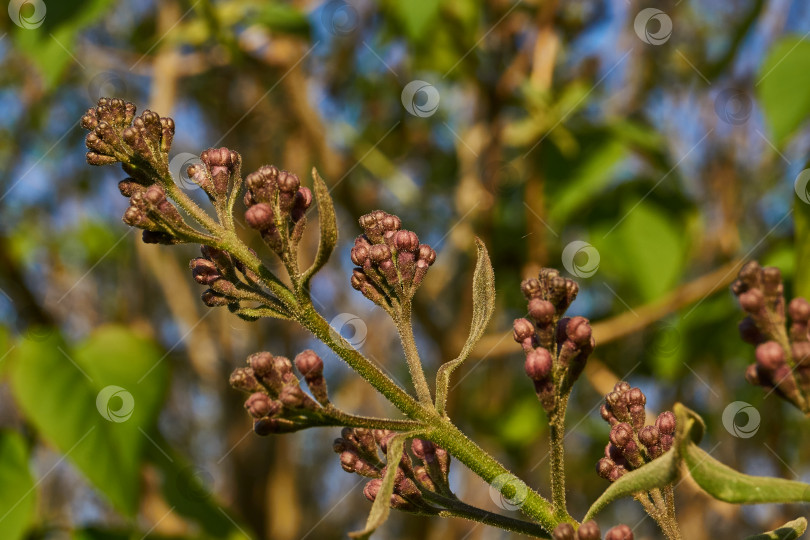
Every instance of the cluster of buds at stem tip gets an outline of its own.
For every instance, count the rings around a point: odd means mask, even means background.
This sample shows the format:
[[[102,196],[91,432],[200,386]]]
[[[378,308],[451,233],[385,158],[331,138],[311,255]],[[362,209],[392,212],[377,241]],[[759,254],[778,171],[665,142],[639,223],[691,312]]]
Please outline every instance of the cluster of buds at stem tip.
[[[227,252],[203,244],[200,257],[192,259],[189,264],[193,279],[198,283],[208,287],[202,294],[203,303],[209,307],[227,306],[229,310],[241,318],[251,321],[269,314],[268,310],[272,311],[272,316],[283,317],[286,310],[280,302],[263,288],[260,278],[240,261]]]
[[[421,439],[412,439],[405,444],[395,477],[394,491],[390,499],[390,507],[416,513],[434,513],[437,509],[428,502],[426,494],[433,493],[449,497],[454,497],[449,487],[448,478],[450,462],[450,456],[448,452],[429,441]],[[348,472],[357,474],[371,479],[364,488],[364,494],[372,503],[376,498],[388,466],[386,458],[389,443],[396,433],[388,430],[353,428],[345,427],[341,433],[341,437],[335,440],[333,446],[334,451],[339,454],[342,468]]]
[[[208,196],[211,201],[224,202],[234,186],[241,177],[241,154],[224,147],[219,148],[209,148],[200,154],[201,163],[189,165],[186,170],[187,177],[202,189]]]
[[[230,382],[232,387],[250,394],[244,405],[249,414],[254,418],[254,431],[260,435],[291,432],[317,425],[325,425],[324,418],[329,416],[326,408],[329,404],[322,360],[314,351],[306,350],[296,356],[294,363],[303,376],[317,402],[302,390],[289,359],[266,352],[255,353],[248,357],[248,366],[238,368],[231,373]]]
[[[538,278],[525,279],[520,286],[528,302],[529,318],[516,319],[513,325],[515,341],[522,346],[525,354],[525,372],[534,383],[537,395],[546,411],[550,414],[560,402],[560,396],[567,395],[572,386],[583,370],[586,362],[595,345],[589,321],[582,317],[564,317],[565,312],[576,297],[579,288],[576,282],[561,276],[557,270],[542,268]]]
[[[359,291],[370,300],[390,313],[395,313],[401,304],[409,302],[424,279],[430,266],[435,262],[436,252],[428,244],[420,244],[418,237],[414,232],[402,229],[400,218],[380,210],[361,216],[359,223],[365,233],[356,238],[351,253],[351,260],[356,265],[351,280],[352,287]]]
[[[745,377],[753,384],[775,390],[777,394],[804,412],[810,415],[810,336],[807,331],[810,318],[810,304],[805,298],[795,297],[786,305],[781,274],[776,267],[761,267],[755,260],[744,264],[732,286],[732,291],[738,298],[741,307],[747,314],[738,327],[743,340],[755,346],[756,362],[748,367]],[[787,314],[791,319],[788,327]]]
[[[81,126],[90,132],[86,135],[87,162],[92,165],[120,164],[129,177],[119,183],[119,192],[130,200],[130,205],[123,217],[124,223],[144,230],[143,240],[148,243],[173,244],[188,240],[196,234],[185,222],[175,206],[167,199],[164,187],[157,182],[168,177],[168,153],[173,139],[175,128],[174,121],[147,110],[135,117],[136,109],[134,104],[118,99],[100,98],[96,108],[89,109],[81,119]]]
[[[610,441],[605,448],[605,457],[599,460],[597,467],[598,474],[611,482],[615,481],[628,471],[636,469],[657,458],[672,447],[676,428],[676,420],[673,412],[667,411],[660,414],[653,425],[645,425],[646,417],[646,395],[638,388],[631,388],[628,383],[623,381],[616,384],[613,391],[607,395],[600,411],[602,418],[611,425]]]
[[[582,523],[576,531],[571,523],[562,523],[557,526],[552,533],[552,540],[602,540],[602,536],[599,528],[596,522],[592,520]],[[604,540],[633,540],[634,536],[629,526],[623,524],[611,528],[605,535]]]
[[[310,189],[302,186],[297,175],[278,169],[274,166],[263,166],[256,171],[249,174],[246,178],[247,190],[244,197],[246,207],[245,220],[248,226],[260,232],[263,239],[270,249],[281,256],[291,253],[300,240],[306,224],[306,212],[313,202],[313,195]]]

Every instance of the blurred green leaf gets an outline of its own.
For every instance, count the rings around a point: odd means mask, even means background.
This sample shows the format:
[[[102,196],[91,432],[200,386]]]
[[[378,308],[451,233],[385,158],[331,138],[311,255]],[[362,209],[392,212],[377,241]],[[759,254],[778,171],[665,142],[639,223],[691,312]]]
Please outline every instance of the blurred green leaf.
[[[807,520],[804,518],[799,518],[797,519],[786,523],[778,529],[749,537],[745,540],[793,540],[799,538],[805,531],[807,527]]]
[[[256,23],[260,24],[273,31],[308,36],[310,32],[310,24],[305,13],[293,6],[285,3],[277,2],[260,3],[258,11],[250,14],[247,22]]]
[[[767,123],[770,127],[774,143],[778,146],[783,146],[789,137],[810,115],[810,93],[806,92],[810,84],[810,44],[804,37],[793,36],[782,39],[772,46],[759,72],[757,87]]]
[[[673,288],[681,276],[685,260],[686,242],[677,223],[660,206],[647,202],[641,202],[627,207],[623,214],[624,218],[615,230],[605,237],[598,238],[595,244],[602,255],[601,260],[603,265],[611,266],[620,273],[622,280],[631,284],[637,291],[642,301],[647,302],[655,299]]]
[[[405,28],[407,34],[410,39],[416,42],[420,42],[425,36],[426,32],[439,15],[440,0],[413,0],[408,2],[398,1],[391,2],[391,5],[397,18],[401,21]]]
[[[66,68],[73,62],[77,62],[75,42],[79,33],[96,21],[114,2],[110,0],[78,0],[74,2],[48,2],[43,24],[37,28],[15,28],[14,39],[17,49],[29,57],[38,68],[46,88],[51,89],[58,83]]]
[[[122,327],[108,326],[97,330],[78,347],[70,349],[55,333],[41,341],[23,340],[11,357],[10,374],[12,391],[24,414],[46,439],[67,456],[96,487],[104,493],[115,507],[126,515],[134,515],[137,511],[140,488],[139,471],[144,445],[149,443],[144,433],[150,430],[155,421],[167,382],[167,368],[155,344]]]
[[[241,530],[248,528],[244,524],[240,526],[227,515],[223,507],[214,497],[210,490],[211,486],[206,483],[207,471],[195,467],[182,455],[172,449],[168,442],[158,433],[153,431],[150,436],[156,443],[146,447],[146,459],[162,473],[161,490],[168,504],[172,506],[175,512],[197,523],[205,534],[199,538],[238,540],[248,536]]]
[[[0,538],[7,540],[16,540],[24,537],[26,531],[31,523],[35,508],[36,500],[35,484],[29,466],[29,451],[21,435],[12,431],[2,430],[0,434]]]

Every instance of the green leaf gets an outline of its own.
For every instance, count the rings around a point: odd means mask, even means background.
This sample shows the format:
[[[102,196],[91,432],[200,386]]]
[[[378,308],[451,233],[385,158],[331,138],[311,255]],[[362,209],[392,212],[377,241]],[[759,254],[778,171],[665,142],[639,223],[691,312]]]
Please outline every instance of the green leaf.
[[[444,413],[447,398],[450,374],[465,361],[484,332],[491,318],[495,305],[495,294],[494,273],[486,247],[482,241],[476,237],[477,253],[477,262],[473,277],[473,311],[470,332],[461,352],[457,358],[441,366],[437,373],[436,386],[436,407],[440,415]]]
[[[35,485],[29,466],[29,452],[25,442],[21,435],[13,431],[3,429],[0,433],[0,538],[7,540],[16,540],[24,537],[26,531],[31,523],[35,508],[36,498]]]
[[[108,326],[98,329],[76,349],[70,349],[55,332],[42,341],[25,340],[13,351],[9,371],[12,391],[22,411],[44,438],[65,454],[92,483],[107,496],[112,504],[124,514],[132,516],[137,512],[140,487],[139,471],[144,445],[151,444],[144,434],[152,428],[162,401],[167,380],[167,366],[155,344],[122,327]]]
[[[691,444],[686,447],[683,457],[690,474],[699,486],[713,497],[721,501],[738,504],[810,502],[810,485],[802,482],[770,477],[751,476],[737,471],[716,460],[698,446]]]
[[[765,117],[770,129],[774,144],[781,147],[786,143],[789,137],[810,116],[810,94],[806,90],[810,85],[810,43],[802,37],[793,36],[782,39],[772,46],[767,57],[763,63],[758,78],[757,86]]]
[[[303,274],[302,287],[307,288],[312,277],[325,265],[334,249],[338,238],[338,231],[335,211],[332,199],[327,186],[315,168],[312,171],[314,192],[318,207],[320,236],[317,254],[311,267]]]
[[[786,523],[778,529],[748,537],[744,540],[793,540],[799,538],[805,531],[807,527],[807,520],[804,518],[799,518],[797,519]]]
[[[196,538],[238,540],[252,537],[244,532],[249,528],[244,524],[238,524],[227,514],[223,504],[216,500],[206,481],[208,474],[204,469],[196,468],[182,455],[172,449],[168,442],[157,431],[152,431],[149,436],[155,441],[155,445],[146,446],[146,458],[161,474],[161,490],[168,504],[179,514],[195,522],[205,534]]]
[[[396,16],[403,24],[410,40],[416,42],[420,42],[439,15],[440,0],[412,0],[408,2],[395,1],[391,4]]]
[[[806,298],[810,298],[810,204],[805,203],[798,195],[794,195],[793,205],[795,230],[794,235],[795,257],[794,286],[794,295]],[[810,193],[806,187],[805,192]]]
[[[404,444],[407,439],[417,436],[418,432],[408,432],[395,435],[388,444],[388,449],[386,455],[386,461],[387,465],[380,489],[373,504],[364,530],[349,533],[349,537],[365,540],[369,538],[377,528],[385,522],[390,512],[390,498],[393,493],[396,475],[403,453]]]
[[[300,10],[296,7],[279,2],[261,4],[257,13],[251,13],[245,22],[252,24],[260,24],[273,31],[298,35],[308,37],[310,32],[310,25],[307,16]]]

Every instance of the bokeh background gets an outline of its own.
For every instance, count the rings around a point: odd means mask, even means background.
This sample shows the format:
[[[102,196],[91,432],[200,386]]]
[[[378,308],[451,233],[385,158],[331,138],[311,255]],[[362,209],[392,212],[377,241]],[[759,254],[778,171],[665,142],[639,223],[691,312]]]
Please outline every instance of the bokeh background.
[[[86,166],[79,116],[101,96],[122,97],[175,119],[178,163],[208,147],[226,145],[241,152],[247,172],[270,162],[306,177],[316,165],[335,196],[342,239],[334,257],[314,282],[314,296],[327,319],[350,313],[345,335],[406,387],[407,373],[393,324],[347,284],[351,269],[348,253],[360,215],[378,207],[396,214],[438,251],[438,260],[416,298],[416,332],[429,375],[458,352],[469,327],[475,234],[487,242],[496,272],[497,310],[488,332],[455,380],[449,410],[458,425],[542,493],[548,495],[547,425],[511,337],[511,320],[526,313],[518,283],[545,264],[578,278],[582,291],[570,311],[593,319],[598,347],[574,394],[568,416],[567,477],[572,515],[580,517],[607,484],[593,471],[609,433],[596,408],[617,377],[643,388],[655,413],[680,400],[703,415],[709,426],[704,448],[744,472],[810,480],[807,420],[784,403],[745,383],[743,371],[754,355],[736,336],[740,312],[727,288],[742,260],[755,258],[783,269],[788,294],[808,293],[806,159],[810,142],[810,5],[801,0],[665,1],[446,0],[289,2],[213,1],[13,0],[0,20],[0,322],[0,537],[5,538],[268,538],[283,540],[340,538],[363,524],[369,507],[359,478],[343,473],[330,445],[338,430],[325,429],[267,438],[254,436],[239,393],[227,387],[227,374],[258,349],[291,357],[308,346],[323,354],[333,399],[345,409],[380,416],[393,410],[332,354],[291,323],[268,320],[250,323],[204,305],[186,267],[194,249],[146,245],[119,220],[128,203],[115,189],[121,170]],[[678,513],[686,539],[741,538],[808,513],[803,506],[737,507],[712,501],[687,481],[678,486]],[[511,535],[475,524],[394,514],[377,538],[492,539]],[[634,501],[616,502],[598,518],[604,530],[620,521],[634,526],[638,539],[660,535]],[[464,500],[500,512],[486,485],[455,463],[451,481]],[[135,399],[133,417],[118,421],[127,401],[113,389],[109,407],[95,406],[99,389],[112,379]],[[754,408],[724,425],[722,413],[735,400]],[[261,241],[242,231],[256,250]]]

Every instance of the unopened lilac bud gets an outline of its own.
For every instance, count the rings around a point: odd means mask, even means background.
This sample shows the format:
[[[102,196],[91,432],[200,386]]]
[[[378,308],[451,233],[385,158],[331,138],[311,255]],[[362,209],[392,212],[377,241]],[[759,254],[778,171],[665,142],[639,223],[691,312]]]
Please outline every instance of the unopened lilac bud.
[[[429,267],[435,262],[437,254],[430,245],[422,244],[419,247],[419,255],[418,259],[426,262]]]
[[[524,366],[526,374],[534,381],[540,381],[546,379],[551,372],[552,364],[552,359],[550,354],[546,349],[538,347],[528,353],[525,360]]]
[[[628,392],[626,397],[627,401],[630,405],[638,405],[642,406],[642,407],[646,405],[646,397],[642,391],[638,388],[631,388]]]
[[[286,406],[292,408],[298,408],[304,406],[308,401],[311,401],[301,389],[298,385],[285,385],[279,394],[278,399]]]
[[[528,307],[528,311],[531,317],[540,325],[547,325],[551,323],[556,312],[556,310],[552,303],[540,298],[532,298],[529,302]]]
[[[800,296],[790,301],[788,308],[789,314],[793,322],[806,322],[810,321],[810,302]]]
[[[645,463],[642,457],[637,443],[631,438],[622,449],[622,453],[627,461],[634,467],[639,467]]]
[[[567,325],[566,332],[567,337],[578,346],[582,346],[590,342],[592,330],[588,320],[583,317],[578,316],[570,319]]]
[[[772,294],[778,293],[782,282],[781,271],[775,267],[766,267],[761,271],[762,279],[765,290],[769,293]]]
[[[400,230],[393,236],[395,248],[399,251],[412,252],[419,250],[419,241],[417,235],[411,231]]]
[[[616,481],[624,475],[627,471],[626,467],[619,465],[617,465],[611,472],[608,480],[612,482]]]
[[[386,260],[390,260],[391,256],[391,252],[388,246],[384,244],[376,244],[372,245],[369,251],[369,255],[372,261],[379,263]]]
[[[312,350],[305,350],[297,355],[294,360],[295,366],[307,380],[316,378],[322,376],[324,364],[321,358]]]
[[[629,424],[622,422],[612,427],[609,436],[611,443],[620,449],[623,449],[633,438],[633,429]]]
[[[604,540],[634,540],[634,536],[632,531],[629,526],[623,524],[612,528],[606,533]]]
[[[665,452],[670,450],[674,441],[674,435],[666,434],[661,435],[661,440],[660,445],[663,451]]]
[[[363,493],[369,501],[374,502],[381,488],[382,484],[382,479],[374,479],[369,481],[364,488]]]
[[[607,404],[602,404],[600,408],[600,415],[604,420],[612,425],[618,423],[618,419],[615,416],[610,409]]]
[[[755,353],[757,363],[761,368],[769,371],[773,371],[785,363],[785,352],[777,342],[773,341],[768,341],[757,346]]]
[[[799,365],[805,366],[810,364],[810,342],[806,341],[796,341],[792,343],[791,352],[794,362]]]
[[[597,472],[599,476],[605,479],[609,479],[612,472],[616,465],[610,458],[605,457],[600,459],[597,463]]]
[[[746,367],[745,377],[747,381],[751,384],[759,386],[762,382],[759,377],[757,368],[757,364],[751,364]]]
[[[254,374],[254,371],[248,367],[241,367],[234,370],[230,376],[229,382],[230,386],[238,390],[249,392],[253,392],[258,391],[261,387]]]
[[[742,309],[748,313],[757,314],[764,308],[765,304],[764,296],[761,290],[757,289],[751,289],[739,295],[739,301]]]
[[[657,418],[655,424],[661,434],[672,435],[675,433],[676,427],[676,418],[673,412],[669,411],[663,411]]]
[[[572,525],[566,522],[567,523],[561,523],[553,530],[552,535],[552,540],[575,540],[575,531]]]
[[[521,290],[527,300],[538,297],[540,296],[542,292],[541,285],[538,279],[534,278],[530,278],[525,280],[521,283]]]
[[[199,283],[205,285],[209,285],[218,279],[222,277],[220,271],[212,261],[202,258],[195,258],[190,261],[190,266],[193,278]]]
[[[231,282],[224,278],[216,279],[209,284],[211,288],[216,292],[223,295],[228,296],[235,296],[237,292],[236,286]]]
[[[275,364],[273,355],[268,352],[257,352],[250,355],[247,361],[250,366],[257,377],[261,378],[269,376],[275,369]]]
[[[515,320],[513,324],[513,337],[516,342],[522,344],[525,340],[530,339],[535,335],[535,331],[534,326],[531,322],[524,318],[520,318]]]
[[[217,293],[212,289],[208,289],[201,294],[201,298],[204,304],[209,307],[221,307],[230,304],[233,300]]]
[[[413,439],[411,442],[411,449],[415,456],[422,460],[429,461],[435,457],[436,451],[436,447],[431,441],[423,439]]]
[[[351,251],[351,259],[354,264],[358,266],[362,267],[369,258],[369,249],[364,245],[355,245]]]
[[[586,522],[582,523],[577,531],[577,540],[601,540],[601,533],[599,528],[597,524],[594,520],[591,520]]]
[[[297,192],[300,186],[300,181],[296,174],[286,171],[279,171],[277,180],[280,192],[291,194]]]
[[[646,426],[641,429],[638,435],[639,441],[647,447],[650,447],[659,443],[660,439],[660,434],[658,428],[654,426]]]
[[[271,412],[277,412],[280,408],[280,404],[271,400],[268,395],[262,392],[255,392],[246,400],[244,406],[254,418],[261,418],[270,415]]]
[[[252,228],[258,230],[266,230],[274,226],[274,216],[272,208],[268,203],[258,203],[248,208],[245,214],[246,223]]]

